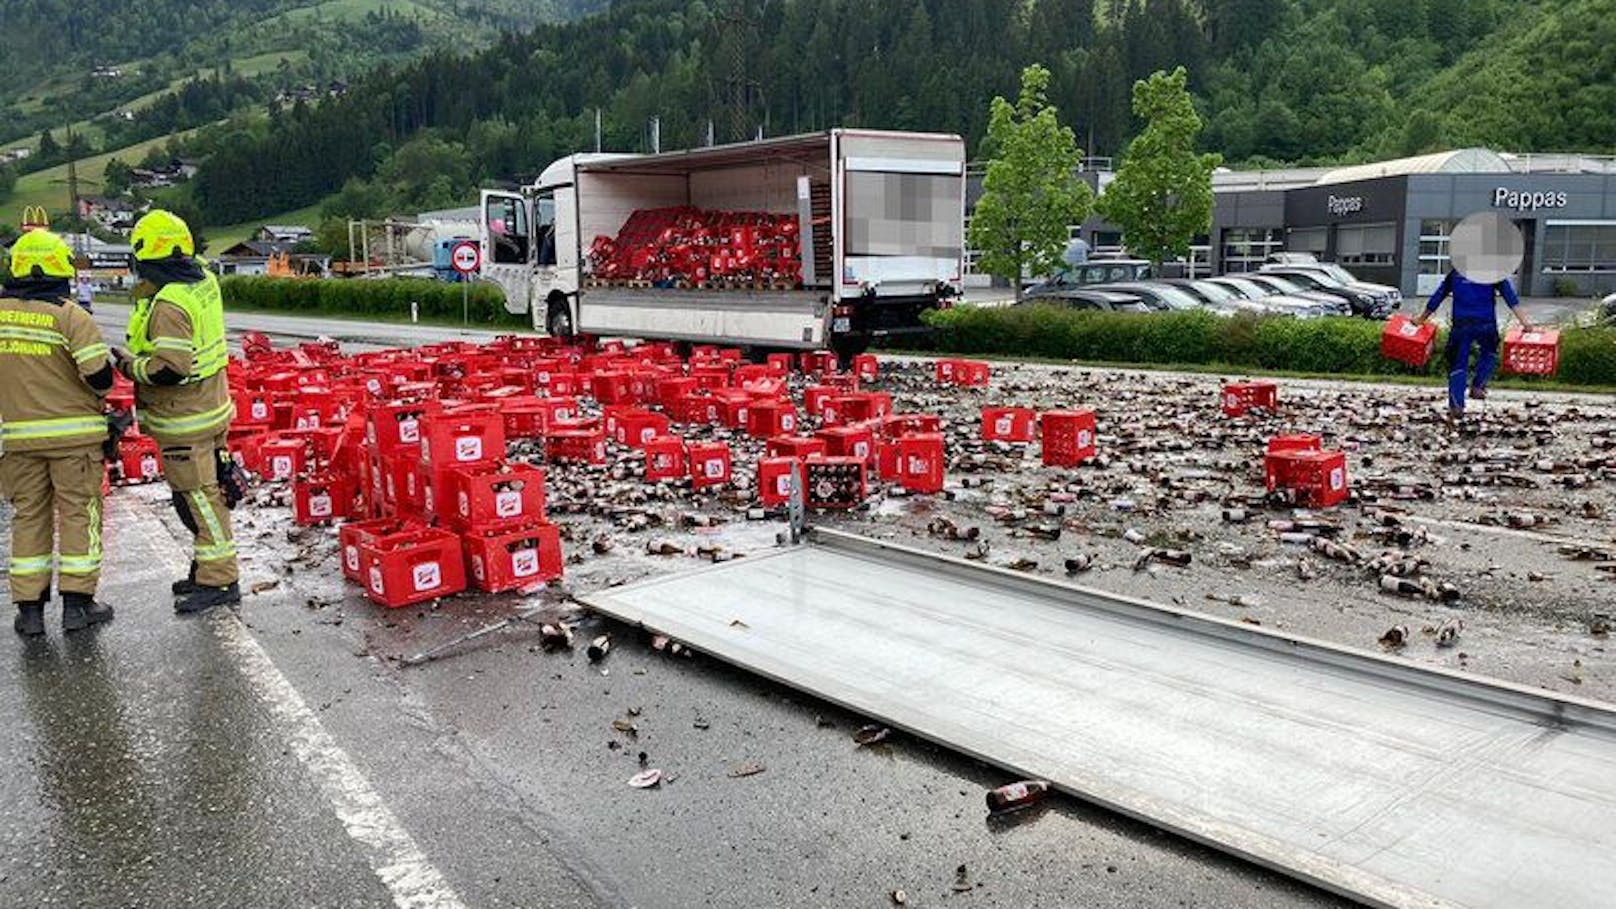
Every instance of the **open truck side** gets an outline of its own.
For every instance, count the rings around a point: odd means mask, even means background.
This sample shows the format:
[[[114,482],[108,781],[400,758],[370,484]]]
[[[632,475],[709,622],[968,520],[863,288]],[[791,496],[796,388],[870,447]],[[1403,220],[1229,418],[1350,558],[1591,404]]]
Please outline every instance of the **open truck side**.
[[[963,265],[964,143],[959,136],[862,130],[835,131],[654,155],[578,154],[553,162],[533,185],[520,192],[484,191],[480,210],[483,276],[504,286],[511,311],[530,311],[535,327],[554,335],[591,334],[782,349],[832,349],[844,355],[855,354],[877,338],[926,331],[920,315],[927,309],[950,306],[959,293]],[[616,237],[634,212],[678,207],[795,216],[798,226],[801,282],[719,288],[676,286],[674,282],[615,282],[598,279],[587,252],[598,237]]]

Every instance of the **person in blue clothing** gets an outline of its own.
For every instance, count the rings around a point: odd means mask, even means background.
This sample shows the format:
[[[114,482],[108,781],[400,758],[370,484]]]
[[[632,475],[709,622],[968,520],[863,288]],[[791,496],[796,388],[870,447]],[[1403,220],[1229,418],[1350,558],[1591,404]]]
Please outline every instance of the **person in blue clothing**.
[[[1437,311],[1447,297],[1452,296],[1452,320],[1445,352],[1448,367],[1449,405],[1450,416],[1458,417],[1464,414],[1467,384],[1470,398],[1480,400],[1487,397],[1487,385],[1498,363],[1499,333],[1496,312],[1496,300],[1501,296],[1513,316],[1526,331],[1533,329],[1519,308],[1520,300],[1508,278],[1489,284],[1472,281],[1456,270],[1450,270],[1428,301],[1424,310],[1414,321],[1422,325]],[[1479,347],[1474,375],[1468,375],[1472,349]]]

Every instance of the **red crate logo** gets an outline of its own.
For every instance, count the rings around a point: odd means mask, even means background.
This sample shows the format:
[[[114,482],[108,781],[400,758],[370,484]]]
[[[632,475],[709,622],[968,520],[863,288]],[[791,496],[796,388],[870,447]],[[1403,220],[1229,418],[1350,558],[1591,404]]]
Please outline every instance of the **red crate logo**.
[[[293,473],[293,458],[288,455],[274,455],[271,460],[271,477],[275,480],[290,479]],[[156,460],[149,457],[142,459],[142,473],[146,476],[154,476]],[[152,473],[147,473],[147,463],[152,464]]]
[[[318,518],[328,518],[332,516],[332,500],[329,493],[310,494],[308,501],[308,512],[311,517]]]
[[[146,454],[141,456],[140,465],[140,474],[143,479],[151,480],[159,477],[159,462],[156,456],[150,454]],[[288,463],[286,476],[290,476],[290,460],[286,459]]]
[[[538,574],[540,566],[538,553],[536,548],[527,548],[517,550],[511,553],[511,567],[513,575],[519,578],[528,577]]]
[[[359,557],[359,552],[357,544],[349,544],[343,547],[343,558],[345,566],[349,572],[354,573],[358,572],[360,564]]]
[[[435,561],[421,563],[412,567],[412,581],[415,591],[420,592],[431,590],[442,585],[442,573],[440,564]]]
[[[476,436],[458,437],[455,441],[455,457],[457,461],[467,462],[481,460],[483,456],[483,449],[481,437]]]

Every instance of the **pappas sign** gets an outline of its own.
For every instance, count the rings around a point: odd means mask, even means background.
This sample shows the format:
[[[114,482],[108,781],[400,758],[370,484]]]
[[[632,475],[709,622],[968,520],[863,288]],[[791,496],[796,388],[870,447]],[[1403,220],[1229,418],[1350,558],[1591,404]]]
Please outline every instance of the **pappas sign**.
[[[1365,208],[1365,199],[1361,196],[1353,196],[1339,197],[1332,194],[1327,197],[1326,204],[1327,211],[1332,215],[1343,216],[1359,212]]]
[[[1568,203],[1568,194],[1563,191],[1555,192],[1551,191],[1531,192],[1512,190],[1506,187],[1498,187],[1494,190],[1492,204],[1494,208],[1503,208],[1518,211],[1528,211],[1542,209],[1556,209],[1565,208]]]

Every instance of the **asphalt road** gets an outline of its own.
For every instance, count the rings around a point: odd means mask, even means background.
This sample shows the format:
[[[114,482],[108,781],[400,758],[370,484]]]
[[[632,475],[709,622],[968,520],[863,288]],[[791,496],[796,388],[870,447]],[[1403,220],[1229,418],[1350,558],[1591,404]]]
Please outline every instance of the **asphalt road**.
[[[989,767],[902,737],[879,749],[857,749],[849,736],[864,720],[703,658],[678,659],[653,651],[636,631],[587,618],[579,637],[611,632],[617,645],[600,666],[579,652],[543,653],[532,625],[522,625],[417,669],[397,660],[543,600],[457,597],[438,609],[378,610],[341,582],[332,530],[290,530],[283,506],[238,511],[247,601],[239,611],[186,621],[172,615],[164,585],[184,571],[183,536],[161,485],[117,490],[109,503],[104,598],[120,609],[112,625],[65,640],[57,627],[42,644],[11,639],[0,658],[0,805],[0,906],[195,906],[630,907],[887,906],[900,888],[911,905],[1147,907],[1343,906],[1342,901],[1261,869],[1065,798],[1003,824],[986,818],[983,790],[1007,781]],[[644,764],[668,774],[661,788],[641,791],[625,784]],[[342,326],[396,344],[400,326]],[[325,321],[292,324],[291,336],[328,334]],[[231,316],[234,331],[285,317]],[[579,570],[571,583],[600,585],[618,580]],[[123,314],[103,306],[98,320],[117,325]],[[774,529],[754,524],[734,532],[763,537]]]

